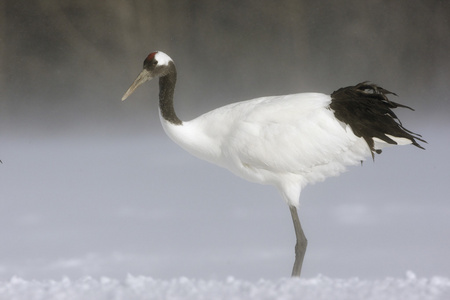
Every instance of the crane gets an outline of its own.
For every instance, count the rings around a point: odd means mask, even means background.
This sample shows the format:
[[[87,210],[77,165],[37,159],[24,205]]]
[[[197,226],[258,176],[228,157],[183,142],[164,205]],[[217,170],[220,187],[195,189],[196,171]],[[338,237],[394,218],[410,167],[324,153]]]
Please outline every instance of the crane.
[[[387,95],[394,94],[374,84],[364,82],[339,89],[330,95],[319,93],[302,93],[279,96],[263,97],[231,104],[210,111],[190,121],[181,121],[175,112],[173,104],[177,72],[173,61],[165,52],[157,51],[151,53],[145,58],[141,72],[123,96],[122,101],[128,98],[139,85],[159,76],[159,108],[160,118],[164,131],[174,142],[193,155],[229,170],[238,176],[253,182],[275,186],[289,207],[296,237],[295,258],[291,276],[300,276],[307,243],[297,212],[301,190],[308,184],[321,181],[330,176],[336,176],[345,171],[346,167],[359,164],[368,157],[381,153],[381,149],[386,146],[411,144],[417,147],[424,149],[417,141],[425,142],[420,135],[406,129],[392,110],[398,107],[411,108],[388,99]]]

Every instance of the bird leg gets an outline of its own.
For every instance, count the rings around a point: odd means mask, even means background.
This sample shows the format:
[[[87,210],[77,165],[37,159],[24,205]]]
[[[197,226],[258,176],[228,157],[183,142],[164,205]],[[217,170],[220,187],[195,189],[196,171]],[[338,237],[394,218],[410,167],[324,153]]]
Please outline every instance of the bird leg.
[[[298,215],[297,210],[295,206],[289,206],[294,226],[296,236],[295,255],[295,261],[293,267],[292,273],[291,277],[300,277],[303,261],[307,246],[307,240],[302,229]]]

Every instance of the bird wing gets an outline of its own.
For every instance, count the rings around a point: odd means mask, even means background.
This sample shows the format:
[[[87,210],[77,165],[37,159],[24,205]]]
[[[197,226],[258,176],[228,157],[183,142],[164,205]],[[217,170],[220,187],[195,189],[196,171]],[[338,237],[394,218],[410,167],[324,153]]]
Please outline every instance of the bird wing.
[[[349,127],[338,121],[328,106],[331,100],[330,96],[316,93],[303,93],[294,95],[259,98],[226,106],[214,111],[210,117],[215,119],[217,125],[210,128],[210,134],[220,138],[220,164],[242,177],[256,182],[273,184],[285,175],[305,181],[304,184],[321,180],[328,176],[336,175],[345,169],[345,165],[359,163],[369,152],[366,143],[359,143],[361,139],[355,136]],[[355,143],[359,145],[355,150],[351,148]]]

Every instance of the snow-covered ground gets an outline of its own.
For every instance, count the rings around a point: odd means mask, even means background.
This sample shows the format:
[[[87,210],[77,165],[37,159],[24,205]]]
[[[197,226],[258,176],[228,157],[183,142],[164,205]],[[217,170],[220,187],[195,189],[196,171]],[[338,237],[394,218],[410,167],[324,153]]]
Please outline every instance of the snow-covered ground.
[[[450,299],[450,279],[441,277],[419,278],[411,272],[407,272],[406,277],[400,278],[388,278],[381,280],[362,280],[357,278],[345,279],[333,279],[323,276],[318,276],[307,279],[299,279],[261,280],[253,282],[238,280],[232,277],[222,280],[202,280],[190,279],[182,277],[170,280],[159,280],[148,277],[128,275],[124,281],[104,277],[97,279],[90,277],[74,280],[67,278],[60,280],[28,281],[15,277],[6,282],[0,282],[0,299],[20,300],[24,299],[31,300],[76,300],[110,300],[159,299],[169,300],[174,299],[187,300],[192,299],[219,300],[256,299],[260,300],[279,299],[287,300],[291,299],[314,300],[362,300],[445,300]]]
[[[302,193],[300,215],[309,243],[304,265],[303,278],[299,280],[283,279],[289,275],[293,261],[294,236],[289,211],[274,188],[245,182],[226,171],[190,156],[162,134],[138,134],[126,137],[107,134],[86,134],[62,136],[44,136],[33,134],[0,135],[0,232],[0,299],[300,299],[367,299],[449,299],[450,254],[450,207],[449,162],[446,158],[450,143],[449,134],[436,132],[434,128],[449,128],[449,122],[408,126],[422,134],[429,143],[425,151],[408,146],[387,149],[373,162],[369,160],[339,177],[306,188]]]

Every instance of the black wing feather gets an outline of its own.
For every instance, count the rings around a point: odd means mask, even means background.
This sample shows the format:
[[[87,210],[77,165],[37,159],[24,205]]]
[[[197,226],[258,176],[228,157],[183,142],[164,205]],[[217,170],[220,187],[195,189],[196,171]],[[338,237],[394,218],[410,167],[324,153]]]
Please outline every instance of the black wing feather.
[[[356,136],[364,138],[372,152],[372,156],[376,153],[381,153],[374,148],[374,143],[373,138],[378,138],[390,144],[398,144],[386,135],[387,134],[395,137],[408,138],[414,146],[424,149],[416,140],[426,143],[419,135],[405,128],[392,110],[398,107],[406,108],[413,110],[411,107],[389,100],[387,95],[398,95],[376,85],[367,82],[363,82],[356,85],[342,88],[332,93],[330,107],[334,112],[337,119],[349,125]]]

